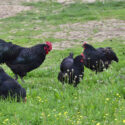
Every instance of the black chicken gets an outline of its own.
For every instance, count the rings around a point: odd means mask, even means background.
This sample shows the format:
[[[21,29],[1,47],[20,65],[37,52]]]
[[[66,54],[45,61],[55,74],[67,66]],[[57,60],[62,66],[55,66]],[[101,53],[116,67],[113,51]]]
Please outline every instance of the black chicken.
[[[77,57],[73,58],[73,53],[70,53],[68,57],[64,58],[60,66],[60,70],[61,70],[58,75],[58,80],[62,82],[63,84],[66,83],[73,84],[74,86],[75,87],[76,87],[78,83],[79,83],[81,79],[83,79],[84,74],[84,70],[83,57],[82,55],[76,56]]]
[[[5,99],[10,96],[10,97],[15,99],[16,97],[18,102],[19,100],[20,102],[20,98],[21,99],[26,102],[26,92],[24,88],[22,88],[20,84],[19,85],[17,81],[13,79],[5,73],[3,69],[0,67],[0,97],[4,99]]]
[[[84,50],[83,54],[84,58],[84,65],[88,68],[94,71],[96,71],[96,73],[98,72],[102,72],[103,70],[108,68],[112,61],[116,61],[117,62],[119,61],[117,56],[116,55],[113,51],[112,48],[108,47],[104,48],[99,48],[95,49],[93,46],[86,43],[83,44]]]
[[[0,64],[2,63],[6,63],[11,69],[14,73],[16,77],[16,81],[18,79],[18,75],[19,75],[24,83],[23,78],[27,73],[28,72],[29,72],[38,67],[43,63],[45,59],[47,54],[52,50],[52,44],[50,42],[46,42],[46,44],[39,44],[34,46],[30,48],[27,48],[21,47],[17,45],[13,44],[10,42],[5,42],[4,40],[0,40]]]

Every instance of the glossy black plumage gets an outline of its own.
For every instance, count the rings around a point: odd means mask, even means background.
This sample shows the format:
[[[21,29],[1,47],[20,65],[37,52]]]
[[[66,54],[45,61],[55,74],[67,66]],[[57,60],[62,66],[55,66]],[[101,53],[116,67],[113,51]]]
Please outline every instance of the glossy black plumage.
[[[96,49],[92,46],[86,43],[83,45],[84,49],[84,53],[83,51],[84,59],[84,65],[88,68],[94,71],[96,71],[96,73],[98,72],[102,72],[103,70],[108,68],[112,61],[114,61],[118,62],[118,58],[114,52],[110,47],[102,48],[98,48]]]
[[[0,97],[4,99],[5,99],[9,96],[14,99],[17,98],[17,101],[20,101],[21,98],[24,102],[26,98],[26,93],[25,89],[21,87],[21,86],[17,81],[13,79],[8,75],[6,74],[2,68],[0,68]]]
[[[30,48],[26,48],[18,46],[14,44],[6,42],[2,40],[0,40],[0,63],[6,63],[14,73],[16,76],[17,78],[18,74],[22,79],[27,73],[28,72],[29,72],[38,67],[43,63],[46,57],[46,52],[47,48],[48,48],[50,47],[46,44],[39,44]],[[45,49],[46,46],[46,51]]]
[[[73,84],[74,86],[75,87],[76,87],[78,83],[79,83],[82,78],[83,80],[84,72],[83,57],[81,55],[77,56],[74,58],[73,59],[73,55],[71,52],[70,55],[68,57],[64,58],[60,66],[60,71],[58,75],[58,80],[62,82],[63,84],[66,83]]]

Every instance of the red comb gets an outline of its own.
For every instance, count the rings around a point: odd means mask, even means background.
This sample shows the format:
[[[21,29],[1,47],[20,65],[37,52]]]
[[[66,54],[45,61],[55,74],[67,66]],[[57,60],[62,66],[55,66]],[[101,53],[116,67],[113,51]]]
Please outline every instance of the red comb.
[[[48,41],[46,43],[49,47],[51,51],[52,49],[52,43]]]
[[[83,55],[85,54],[81,53],[82,56],[85,56]]]
[[[86,41],[85,43],[84,41],[83,46],[88,43]]]

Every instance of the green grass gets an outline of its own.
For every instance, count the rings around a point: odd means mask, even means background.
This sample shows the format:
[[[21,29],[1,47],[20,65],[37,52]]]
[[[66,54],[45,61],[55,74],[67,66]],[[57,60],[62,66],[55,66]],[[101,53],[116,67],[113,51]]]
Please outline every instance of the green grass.
[[[67,84],[63,87],[61,83],[57,79],[60,64],[63,58],[67,56],[72,51],[75,55],[75,56],[81,53],[84,50],[78,45],[73,48],[67,49],[62,51],[60,50],[53,50],[47,57],[44,63],[37,69],[29,73],[24,79],[26,83],[22,84],[20,79],[18,80],[21,85],[26,89],[27,93],[27,103],[18,103],[13,101],[5,100],[0,100],[0,125],[4,124],[9,125],[73,125],[71,124],[78,125],[124,125],[123,120],[125,120],[125,66],[125,44],[123,39],[116,38],[111,41],[106,40],[100,43],[92,43],[96,47],[104,47],[109,46],[113,48],[119,58],[119,64],[113,62],[109,69],[101,73],[96,74],[85,67],[85,73],[83,81],[75,88]],[[49,40],[53,42],[60,42],[63,40],[53,38],[53,36],[49,37],[44,37],[43,39],[35,38],[33,37],[44,32],[57,32],[61,29],[57,28],[52,28],[51,26],[57,27],[59,23],[60,24],[79,22],[86,22],[92,20],[101,20],[105,19],[112,18],[124,19],[125,7],[125,2],[114,2],[103,4],[98,2],[94,4],[84,4],[78,3],[65,6],[61,4],[49,2],[41,2],[35,3],[24,4],[35,8],[30,11],[21,13],[16,16],[0,20],[1,24],[0,25],[0,38],[10,41],[12,40],[15,43],[22,46],[29,46]],[[4,70],[13,77],[13,74],[7,66],[3,65]],[[33,30],[37,27],[41,28],[37,30]],[[36,8],[39,12],[35,12]],[[95,29],[95,34],[98,29]],[[55,15],[55,11],[57,12]]]
[[[78,47],[70,49],[63,51],[57,51],[53,50],[47,57],[46,61],[41,66],[41,67],[29,73],[25,78],[25,84],[21,84],[27,91],[27,104],[5,101],[0,101],[0,118],[1,116],[0,123],[2,124],[4,120],[8,119],[7,124],[13,124],[11,123],[20,124],[34,124],[38,125],[42,124],[51,125],[51,124],[62,125],[66,124],[69,125],[73,123],[75,125],[77,124],[94,125],[99,122],[100,124],[113,125],[122,125],[122,122],[125,118],[125,99],[124,101],[125,93],[125,85],[124,87],[125,71],[124,65],[125,61],[124,50],[123,44],[124,45],[123,41],[115,39],[111,42],[105,41],[102,43],[98,43],[92,44],[97,47],[102,46],[106,47],[107,46],[112,46],[113,49],[117,54],[119,58],[119,63],[113,63],[108,70],[102,73],[96,74],[88,69],[85,68],[85,73],[84,80],[78,85],[78,89],[66,84],[63,88],[61,83],[57,81],[57,77],[59,70],[59,65],[62,59],[67,56],[69,52],[73,51],[77,55],[82,52],[82,48]],[[13,75],[9,69],[4,66],[4,68],[12,77]],[[45,67],[49,67],[46,70]],[[21,83],[20,79],[18,83]]]

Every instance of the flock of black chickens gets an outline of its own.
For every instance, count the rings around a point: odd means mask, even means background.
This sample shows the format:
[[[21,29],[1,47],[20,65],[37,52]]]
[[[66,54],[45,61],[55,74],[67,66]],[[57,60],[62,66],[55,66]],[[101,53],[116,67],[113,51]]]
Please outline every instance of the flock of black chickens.
[[[84,73],[84,66],[85,66],[93,71],[95,71],[97,75],[97,72],[101,72],[108,68],[112,61],[114,61],[118,62],[118,59],[116,55],[110,47],[104,48],[100,48],[96,49],[92,46],[84,42],[83,47],[84,48],[84,52],[74,58],[72,53],[70,53],[70,55],[63,60],[60,66],[60,70],[61,70],[58,76],[59,81],[63,82],[61,83],[66,83],[73,84],[75,88],[82,79],[83,79]]]
[[[0,39],[0,64],[4,63],[12,70],[15,75],[15,79],[11,78],[10,76],[6,74],[2,68],[0,68],[0,98],[5,99],[9,97],[18,101],[22,100],[26,102],[26,91],[17,81],[17,80],[19,76],[24,83],[23,78],[27,73],[37,68],[43,63],[45,59],[47,54],[52,50],[52,46],[51,42],[47,42],[44,44],[39,44],[34,46],[30,48],[25,48]],[[118,59],[116,55],[110,47],[96,49],[92,46],[89,44],[85,43],[83,44],[84,52],[80,55],[76,56],[74,59],[73,54],[74,53],[70,53],[68,57],[64,58],[60,66],[60,71],[58,75],[58,80],[62,82],[63,84],[66,83],[73,84],[74,87],[76,87],[84,77],[84,66],[96,72],[96,74],[103,71],[108,68],[112,61],[114,61],[118,62]]]

